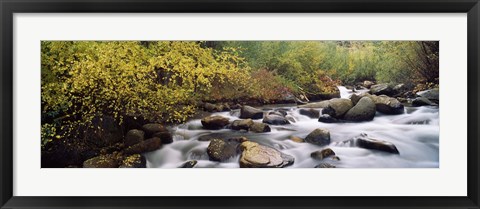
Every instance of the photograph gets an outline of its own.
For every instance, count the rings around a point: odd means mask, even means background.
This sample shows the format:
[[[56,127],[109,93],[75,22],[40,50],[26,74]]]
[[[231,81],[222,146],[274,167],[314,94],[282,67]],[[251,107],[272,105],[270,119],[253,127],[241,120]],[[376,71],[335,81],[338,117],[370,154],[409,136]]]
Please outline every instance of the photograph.
[[[436,40],[226,40],[124,40],[120,41],[44,40],[40,42],[41,66],[41,141],[38,148],[41,152],[41,168],[221,168],[225,169],[242,168],[374,168],[378,169],[397,168],[440,168],[439,61],[440,41]]]

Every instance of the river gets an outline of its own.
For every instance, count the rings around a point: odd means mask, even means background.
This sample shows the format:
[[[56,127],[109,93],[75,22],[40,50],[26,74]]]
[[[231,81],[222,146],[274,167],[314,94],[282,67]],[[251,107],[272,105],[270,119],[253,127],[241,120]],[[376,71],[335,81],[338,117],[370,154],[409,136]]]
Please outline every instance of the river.
[[[254,133],[224,129],[211,131],[202,129],[201,120],[192,120],[178,126],[170,127],[174,139],[173,143],[165,145],[159,150],[144,154],[147,160],[147,168],[175,168],[190,160],[197,160],[196,168],[239,168],[239,156],[232,158],[226,162],[218,162],[210,161],[206,151],[209,141],[198,141],[199,136],[215,133],[236,136],[244,136],[250,140],[272,147],[295,158],[294,164],[285,168],[313,168],[321,162],[326,162],[340,168],[439,168],[439,113],[438,106],[405,107],[405,113],[398,115],[385,115],[377,112],[373,121],[354,123],[322,123],[315,119],[299,114],[299,110],[295,104],[283,105],[264,106],[260,108],[266,111],[273,110],[277,108],[288,109],[288,115],[292,116],[296,122],[286,125],[270,125],[272,132],[262,133]],[[365,132],[369,137],[390,142],[396,146],[400,154],[394,154],[361,148],[354,146],[347,141]],[[331,135],[331,142],[329,146],[322,147],[308,143],[299,143],[288,139],[292,136],[304,138],[316,128],[324,128],[329,130]],[[325,159],[321,161],[310,158],[310,153],[327,147],[331,148],[341,160]],[[213,113],[215,115],[220,115],[228,118],[232,121],[239,119],[239,109],[234,111]],[[347,98],[353,93],[343,86],[339,86],[340,93],[342,98]],[[259,119],[254,121],[260,122],[263,120]]]

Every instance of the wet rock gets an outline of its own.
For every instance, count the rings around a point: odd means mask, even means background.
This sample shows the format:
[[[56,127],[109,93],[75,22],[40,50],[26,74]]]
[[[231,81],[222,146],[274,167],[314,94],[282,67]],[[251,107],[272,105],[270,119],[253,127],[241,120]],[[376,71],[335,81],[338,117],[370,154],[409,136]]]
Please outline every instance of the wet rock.
[[[327,114],[335,118],[341,118],[347,111],[353,107],[353,104],[351,100],[349,99],[340,98],[337,98],[329,100],[329,105],[326,107],[322,109],[322,114]]]
[[[135,154],[125,157],[125,158],[122,162],[119,168],[146,168],[146,158],[139,154]]]
[[[270,126],[267,125],[267,124],[256,122],[255,121],[251,127],[250,125],[249,131],[256,133],[270,132],[271,130]]]
[[[240,118],[245,119],[259,119],[263,118],[263,111],[259,109],[249,106],[245,106],[247,105],[243,106],[242,107],[240,113]]]
[[[262,122],[267,124],[274,125],[281,125],[290,124],[290,123],[285,117],[277,115],[273,115],[267,115],[263,118]]]
[[[288,120],[288,121],[292,123],[296,123],[296,119],[292,116],[290,115],[288,115],[284,117]]]
[[[404,105],[397,100],[397,99],[383,95],[379,96],[373,96],[373,94],[370,98],[375,102],[376,110],[382,113],[387,114],[393,115],[394,114],[400,114],[404,113]]]
[[[316,166],[314,167],[317,168],[335,168],[337,167],[333,165],[328,163],[321,163]]]
[[[436,104],[432,102],[428,99],[424,97],[418,97],[412,100],[412,106],[418,107],[419,106],[431,105],[435,105]]]
[[[300,109],[299,112],[301,115],[304,115],[309,117],[312,118],[319,118],[320,114],[320,111],[310,108],[311,109]]]
[[[340,158],[338,156],[334,156],[333,155],[332,160],[335,160],[340,161]]]
[[[395,85],[392,89],[394,94],[401,94],[407,90],[406,85],[402,83],[400,84]]]
[[[326,114],[322,114],[322,116],[321,114],[318,120],[319,122],[328,123],[335,123],[339,122],[339,120],[330,116],[331,115]]]
[[[305,139],[306,142],[317,145],[322,146],[324,146],[330,144],[330,133],[328,130],[320,128],[318,128],[316,129],[310,133],[309,133]]]
[[[197,163],[197,161],[195,160],[192,160],[188,161],[182,164],[179,168],[193,168]]]
[[[304,143],[305,142],[302,138],[295,136],[290,136],[289,139],[295,142],[300,143]]]
[[[215,115],[214,116],[210,116],[206,117],[201,120],[202,126],[206,129],[215,130],[224,128],[225,126],[229,124],[229,119],[221,116]]]
[[[241,138],[233,138],[225,140],[221,139],[213,139],[211,140],[209,145],[207,148],[207,153],[211,161],[218,161],[222,162],[227,160],[235,156],[240,152],[239,147],[240,143],[241,143],[247,139],[243,137],[239,137]]]
[[[120,162],[118,155],[114,154],[108,154],[106,155],[102,155],[86,160],[83,164],[83,168],[117,168],[119,165],[119,160]]]
[[[285,167],[294,163],[294,159],[292,156],[288,155],[269,147],[261,145],[254,142],[246,141],[241,144],[241,148],[243,151],[240,160],[240,168],[280,168]]]
[[[363,87],[364,87],[368,89],[371,88],[372,85],[374,85],[374,82],[366,80],[362,83]]]
[[[352,100],[353,105],[356,105],[360,99],[366,96],[371,97],[371,95],[370,94],[365,92],[366,93],[356,94],[352,94],[350,97],[351,102]]]
[[[287,114],[287,112],[282,110],[277,110],[279,111],[273,111],[268,113],[268,115],[276,115],[281,117],[285,117]]]
[[[373,120],[374,117],[376,112],[376,107],[374,102],[368,97],[362,97],[358,102],[358,103],[345,114],[344,119],[346,120],[358,122],[363,121],[368,121]]]
[[[168,131],[163,125],[154,123],[149,123],[151,124],[146,124],[142,126],[142,129],[145,133],[145,137],[148,138],[152,137],[153,135],[154,134],[158,132],[166,132]]]
[[[326,149],[316,151],[311,153],[311,155],[310,155],[313,159],[320,160],[324,159],[331,156],[335,156],[335,152],[331,149],[330,148],[326,148]]]
[[[423,91],[417,92],[416,95],[426,98],[434,102],[438,103],[439,99],[439,89],[437,88],[433,89],[431,89]]]
[[[392,87],[388,84],[375,84],[377,85],[372,85],[370,88],[370,93],[376,95],[385,95],[392,96],[394,92],[393,91]]]
[[[233,121],[231,125],[231,129],[236,130],[249,130],[249,129],[254,123],[252,119],[246,119],[242,120],[237,120]]]
[[[161,148],[162,144],[162,140],[161,139],[157,137],[152,137],[154,138],[147,139],[141,142],[131,146],[127,147],[124,152],[127,154],[139,154],[147,152],[150,152]]]
[[[133,130],[128,131],[125,137],[125,138],[124,142],[125,146],[130,146],[139,143],[144,140],[145,135],[144,131],[136,129],[131,129]]]
[[[327,107],[330,103],[330,100],[327,100],[325,101],[310,103],[304,105],[300,105],[297,107],[302,108],[323,108]]]
[[[390,153],[395,154],[399,154],[399,152],[395,145],[389,142],[371,138],[366,135],[367,134],[362,134],[362,135],[356,138],[356,145],[359,147],[367,149],[371,149]]]
[[[171,133],[167,132],[158,132],[154,134],[153,133],[153,137],[156,137],[161,139],[161,143],[164,144],[169,144],[173,142],[173,135],[172,137]]]

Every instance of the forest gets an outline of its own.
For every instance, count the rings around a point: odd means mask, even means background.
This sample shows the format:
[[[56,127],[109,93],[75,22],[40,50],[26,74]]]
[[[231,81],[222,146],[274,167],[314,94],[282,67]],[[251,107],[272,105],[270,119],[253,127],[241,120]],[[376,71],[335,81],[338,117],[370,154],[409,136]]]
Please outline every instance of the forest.
[[[129,161],[145,161],[144,151],[127,151],[130,145],[139,145],[126,143],[130,129],[141,129],[146,124],[162,124],[156,128],[168,133],[167,128],[186,123],[191,120],[204,117],[203,112],[219,112],[241,108],[245,105],[257,106],[294,103],[300,105],[341,97],[338,86],[344,86],[354,92],[358,89],[365,88],[365,82],[373,84],[385,84],[392,88],[401,84],[401,94],[391,95],[402,102],[418,92],[439,87],[439,41],[434,41],[42,41],[41,46],[41,133],[42,167],[86,167],[84,161],[99,156],[116,155],[115,168],[122,164],[125,168]],[[150,128],[143,128],[144,135],[149,135]],[[159,136],[173,140],[171,134]]]

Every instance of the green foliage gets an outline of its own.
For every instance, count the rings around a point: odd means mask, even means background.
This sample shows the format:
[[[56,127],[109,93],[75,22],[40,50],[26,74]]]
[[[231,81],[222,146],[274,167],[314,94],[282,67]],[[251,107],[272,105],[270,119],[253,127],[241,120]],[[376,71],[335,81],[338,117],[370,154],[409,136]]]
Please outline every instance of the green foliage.
[[[126,116],[141,117],[148,121],[157,122],[182,122],[195,112],[196,102],[209,95],[212,86],[227,83],[233,84],[242,83],[246,71],[239,69],[243,59],[239,58],[233,48],[220,52],[207,48],[200,47],[200,43],[194,42],[149,42],[148,47],[138,42],[129,41],[121,42],[116,41],[102,42],[80,41],[76,42],[55,41],[42,43],[42,140],[44,144],[56,138],[77,136],[87,129],[102,127],[94,127],[92,122],[96,117],[104,115],[112,115],[120,125]]]

